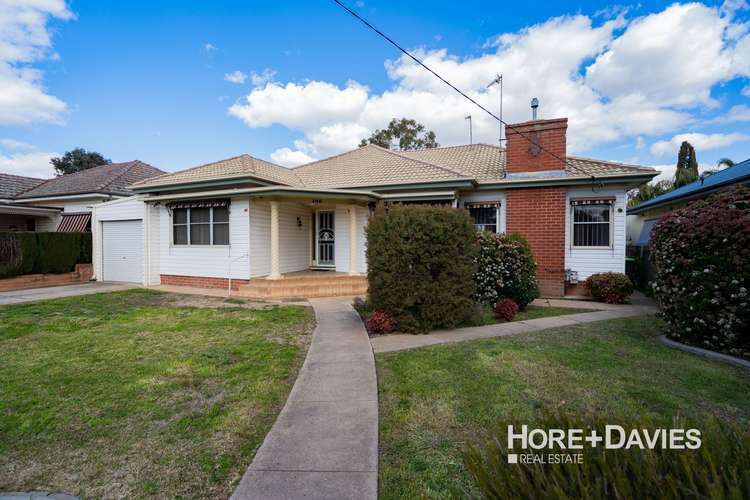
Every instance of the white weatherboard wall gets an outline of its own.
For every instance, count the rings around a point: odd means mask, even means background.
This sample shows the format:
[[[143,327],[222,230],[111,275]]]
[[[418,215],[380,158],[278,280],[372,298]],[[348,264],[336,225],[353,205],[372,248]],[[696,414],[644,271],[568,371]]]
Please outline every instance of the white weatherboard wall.
[[[217,246],[205,245],[172,245],[172,218],[168,208],[159,205],[159,272],[163,275],[228,278],[231,260],[231,278],[236,279],[249,279],[249,202],[247,198],[232,198],[230,206],[229,226],[230,238],[230,245]]]
[[[592,274],[603,272],[625,272],[626,238],[626,193],[624,189],[604,189],[594,193],[589,189],[572,189],[568,191],[566,202],[565,259],[565,268],[578,272],[578,280],[582,281]],[[594,197],[616,197],[613,209],[613,227],[612,247],[607,249],[595,248],[590,249],[584,248],[573,248],[571,237],[571,211],[570,200],[576,198],[591,198]]]
[[[270,274],[270,204],[251,200],[249,207],[249,245],[251,258],[250,261],[250,277],[256,277],[266,276]]]
[[[336,207],[335,212],[335,259],[337,272],[349,272],[349,256],[350,246],[349,242],[350,206],[346,205],[341,205]],[[357,240],[356,244],[357,252],[357,272],[367,273],[366,256],[365,252],[366,246],[366,241],[364,230],[369,216],[369,212],[367,208],[357,206],[350,208],[356,210],[356,214],[357,226],[356,230]]]
[[[108,221],[143,221],[145,205],[137,195],[129,198],[124,198],[98,205],[95,207],[92,223],[92,231],[94,274],[96,279],[100,280],[104,279],[103,272],[103,262],[105,247],[103,229],[102,225]],[[141,261],[141,270],[144,271],[146,267],[145,262]],[[141,234],[140,242],[144,242],[144,235]]]
[[[279,203],[279,246],[280,272],[285,273],[305,270],[309,268],[310,256],[310,216],[311,210],[307,207],[298,203]],[[269,250],[270,248],[270,228],[269,230]]]
[[[500,202],[499,225],[498,233],[504,233],[506,230],[506,196],[504,192],[498,191],[492,191],[490,192],[473,192],[461,197],[459,206],[464,207],[465,203],[474,202]]]
[[[357,207],[357,229],[358,235],[357,248],[358,252],[357,261],[357,271],[360,273],[367,274],[366,249],[366,236],[365,231],[370,213],[368,208],[362,207]]]

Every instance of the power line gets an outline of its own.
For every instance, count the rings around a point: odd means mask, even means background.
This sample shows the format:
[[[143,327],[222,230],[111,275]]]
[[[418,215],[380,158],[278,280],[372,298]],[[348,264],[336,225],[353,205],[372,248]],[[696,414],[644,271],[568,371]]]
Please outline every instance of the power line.
[[[332,0],[337,4],[400,51],[462,96],[493,118],[498,121],[530,143],[536,144],[531,138],[503,120],[471,97],[452,84],[425,64],[423,62],[401,46],[396,42],[348,7],[339,0]],[[566,161],[553,152],[541,146],[541,144],[537,144],[540,150],[545,152],[561,162],[565,165]]]

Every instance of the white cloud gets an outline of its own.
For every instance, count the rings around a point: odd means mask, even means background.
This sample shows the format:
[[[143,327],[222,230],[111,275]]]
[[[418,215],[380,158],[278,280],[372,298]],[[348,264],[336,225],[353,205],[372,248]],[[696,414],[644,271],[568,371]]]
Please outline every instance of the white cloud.
[[[618,10],[614,19],[596,23],[586,15],[562,16],[510,33],[502,33],[488,42],[482,55],[460,58],[443,49],[413,51],[430,67],[487,108],[498,110],[499,88],[485,88],[493,74],[504,74],[504,118],[511,123],[530,119],[529,101],[533,96],[541,99],[540,118],[569,116],[568,148],[577,153],[613,141],[672,134],[697,120],[692,116],[696,108],[719,105],[711,96],[712,86],[742,75],[746,63],[750,74],[750,41],[745,24],[733,18],[742,6],[736,1],[721,8],[695,4],[675,4],[662,11],[627,21],[623,10]],[[269,82],[255,88],[228,111],[254,128],[279,124],[300,132],[304,138],[295,149],[313,157],[337,153],[355,146],[360,140],[395,117],[413,118],[436,132],[439,143],[447,145],[468,142],[464,115],[472,114],[475,141],[497,143],[498,124],[406,56],[384,63],[387,74],[395,85],[378,94],[359,83],[350,81],[343,86],[324,81],[294,82]],[[740,50],[748,43],[747,55]]]
[[[0,154],[0,172],[17,175],[40,178],[49,178],[54,177],[54,169],[50,163],[51,158],[59,155],[55,153],[41,152],[31,152],[31,153],[4,155]]]
[[[272,82],[277,72],[266,67],[262,72],[258,73],[254,71],[251,74],[251,81],[254,87],[260,87],[265,85],[270,82]]]
[[[710,121],[710,123],[726,123],[739,122],[750,121],[750,107],[743,105],[735,105],[724,115],[716,118]]]
[[[210,54],[218,50],[218,47],[217,47],[211,43],[205,43],[203,47],[203,51],[207,54]]]
[[[750,85],[745,87],[741,90],[741,94],[746,97],[750,97]]]
[[[315,159],[303,152],[298,150],[294,151],[287,147],[286,147],[275,150],[270,156],[273,161],[280,165],[290,167],[307,163]]]
[[[52,38],[48,23],[51,19],[69,20],[74,17],[63,0],[0,0],[0,90],[0,125],[26,125],[37,122],[48,122],[59,123],[68,106],[57,97],[48,94],[42,83],[42,73],[30,65],[46,58],[56,59],[60,57],[52,51]]]
[[[0,138],[0,147],[1,147],[7,150],[33,150],[37,148],[34,145],[21,141],[9,138]]]
[[[235,71],[224,75],[224,80],[233,83],[238,84],[242,84],[247,80],[247,75],[239,70]]]
[[[651,146],[651,153],[655,156],[664,156],[670,154],[676,155],[682,142],[686,141],[693,145],[699,155],[701,151],[720,148],[730,145],[734,143],[749,140],[750,136],[738,133],[731,133],[727,134],[717,133],[713,134],[693,133],[674,135],[669,141],[658,141]]]

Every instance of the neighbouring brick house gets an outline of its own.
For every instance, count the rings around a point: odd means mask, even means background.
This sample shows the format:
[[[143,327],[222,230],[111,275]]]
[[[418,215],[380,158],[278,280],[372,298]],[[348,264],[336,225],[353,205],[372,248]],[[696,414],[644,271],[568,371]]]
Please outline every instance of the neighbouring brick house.
[[[360,293],[366,285],[364,228],[373,205],[379,201],[445,203],[469,210],[478,229],[500,232],[519,232],[529,240],[538,264],[538,279],[544,296],[562,296],[571,277],[581,279],[600,271],[625,271],[625,215],[626,191],[652,179],[658,173],[653,169],[566,155],[567,119],[532,121],[509,126],[506,148],[480,144],[397,152],[370,145],[291,169],[245,155],[149,179],[130,186],[137,196],[100,205],[94,210],[95,273],[98,279],[132,281],[143,283],[232,288],[251,298]],[[308,273],[310,269],[338,271],[334,273]]]

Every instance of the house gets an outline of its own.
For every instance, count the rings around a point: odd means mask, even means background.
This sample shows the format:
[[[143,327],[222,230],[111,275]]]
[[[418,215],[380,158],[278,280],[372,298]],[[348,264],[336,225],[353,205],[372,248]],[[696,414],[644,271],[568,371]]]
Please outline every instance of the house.
[[[508,127],[507,148],[479,144],[400,152],[371,145],[291,169],[245,155],[147,179],[130,186],[137,196],[98,205],[94,211],[94,262],[96,279],[232,289],[245,296],[259,298],[361,293],[366,286],[365,227],[372,208],[376,202],[446,203],[469,210],[478,229],[499,232],[519,232],[529,240],[538,263],[538,278],[543,295],[564,296],[567,278],[581,279],[600,271],[624,272],[626,192],[658,175],[653,169],[566,155],[567,118],[525,122]],[[321,274],[310,270],[336,271]]]
[[[108,164],[78,172],[45,180],[4,174],[0,174],[0,230],[56,231],[65,232],[88,231],[90,227],[91,206],[110,200],[133,196],[134,192],[128,188],[132,184],[165,173],[148,164],[136,160],[128,162]]]
[[[698,199],[704,198],[717,191],[737,185],[750,186],[750,159],[742,162],[710,175],[703,175],[697,180],[627,209],[627,234],[628,244],[636,246],[648,246],[651,230],[656,221],[662,216],[674,210],[681,208]]]

